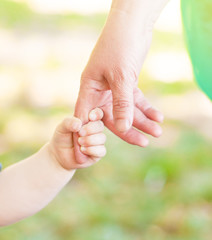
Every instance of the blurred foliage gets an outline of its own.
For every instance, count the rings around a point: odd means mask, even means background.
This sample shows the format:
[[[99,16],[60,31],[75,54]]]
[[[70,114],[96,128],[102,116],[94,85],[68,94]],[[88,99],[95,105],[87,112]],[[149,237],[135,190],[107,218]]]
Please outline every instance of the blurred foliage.
[[[175,94],[183,94],[187,92],[192,90],[196,90],[196,86],[194,82],[182,81],[175,82],[171,83],[167,83],[156,81],[152,79],[146,74],[145,73],[141,75],[139,83],[139,88],[141,88],[144,92],[146,91],[152,94],[161,95],[163,96]],[[142,79],[145,79],[145,81],[142,81]],[[154,88],[152,87],[153,85],[154,87]]]
[[[168,119],[163,126],[165,130],[167,126],[175,130],[177,134],[175,141],[163,147],[156,146],[145,149],[129,145],[107,132],[109,141],[107,143],[108,154],[101,162],[90,168],[77,171],[75,177],[56,198],[52,203],[39,213],[30,218],[11,226],[0,229],[0,240],[84,240],[187,240],[210,240],[212,235],[212,203],[212,175],[211,142],[193,127],[178,120],[172,121]],[[21,96],[11,106],[0,111],[0,144],[1,152],[0,161],[5,167],[34,153],[45,142],[45,138],[37,137],[15,140],[8,135],[8,126],[14,119],[24,123],[24,128],[29,129],[36,136],[37,132],[44,136],[49,131],[52,119],[56,122],[64,116],[70,114],[70,106],[37,107],[27,101],[23,91]],[[99,31],[105,20],[106,14],[96,14],[89,16],[76,14],[60,15],[43,15],[32,11],[26,3],[0,0],[0,26],[7,29],[29,31],[39,29],[61,29],[68,30],[85,26]],[[140,86],[143,90],[161,98],[167,95],[175,94],[180,96],[197,88],[193,82],[183,81],[169,83],[159,82],[151,78],[144,72],[141,76]],[[155,31],[152,51],[167,49],[167,45],[171,45],[176,50],[183,49],[183,38],[177,34],[157,32]],[[50,59],[46,66],[53,68],[59,63],[54,59]]]
[[[47,28],[51,30],[52,29],[61,29],[68,28],[70,29],[76,27],[78,28],[84,26],[93,28],[99,30],[105,22],[107,14],[78,15],[74,13],[70,14],[47,15],[34,12],[25,2],[17,2],[6,0],[0,0],[0,26],[9,28],[18,29],[26,29],[30,30],[39,29],[43,29]]]
[[[187,126],[177,125],[181,135],[173,147],[164,149],[150,148],[146,151],[134,146],[130,146],[108,133],[109,140],[107,144],[108,152],[107,157],[98,164],[90,168],[78,171],[74,178],[49,206],[35,216],[9,227],[0,229],[1,240],[14,239],[20,240],[27,239],[56,239],[69,239],[78,240],[82,239],[93,240],[106,239],[104,240],[118,239],[122,240],[141,239],[147,240],[152,239],[158,240],[163,239],[198,239],[210,239],[204,236],[211,236],[211,216],[212,208],[210,202],[212,198],[212,177],[211,146],[202,136],[195,133]],[[30,146],[24,146],[24,152],[12,149],[17,158],[26,156],[34,152],[37,148]]]

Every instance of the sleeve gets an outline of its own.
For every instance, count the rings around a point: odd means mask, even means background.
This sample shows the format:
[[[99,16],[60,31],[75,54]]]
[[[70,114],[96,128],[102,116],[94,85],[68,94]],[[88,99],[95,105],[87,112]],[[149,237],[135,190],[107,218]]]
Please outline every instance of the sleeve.
[[[192,62],[194,75],[197,82],[200,87],[208,96],[212,101],[212,83],[211,79],[212,73],[211,63],[212,55],[212,17],[211,13],[212,9],[212,0],[201,0],[203,1],[195,0],[181,0],[182,13],[182,17],[184,25],[184,30],[186,42],[190,57]]]

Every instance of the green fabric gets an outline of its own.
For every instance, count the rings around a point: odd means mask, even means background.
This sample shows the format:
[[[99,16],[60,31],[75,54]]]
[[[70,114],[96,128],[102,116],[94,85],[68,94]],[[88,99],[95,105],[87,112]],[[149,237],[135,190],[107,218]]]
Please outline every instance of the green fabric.
[[[203,91],[208,95],[211,100],[212,98],[212,0],[181,0],[182,17],[184,25],[184,30],[188,49],[191,59],[193,66],[194,75],[198,84]]]

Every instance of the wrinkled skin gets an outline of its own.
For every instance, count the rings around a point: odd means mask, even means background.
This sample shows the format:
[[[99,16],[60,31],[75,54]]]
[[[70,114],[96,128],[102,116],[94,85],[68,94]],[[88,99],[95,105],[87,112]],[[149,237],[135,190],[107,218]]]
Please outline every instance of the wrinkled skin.
[[[103,122],[108,129],[128,143],[144,147],[148,146],[148,139],[142,132],[149,134],[155,137],[159,137],[162,133],[162,129],[157,123],[163,122],[163,114],[153,108],[149,102],[145,98],[141,90],[137,87],[138,77],[147,53],[151,43],[152,33],[152,20],[148,26],[140,27],[133,23],[133,16],[119,9],[112,9],[108,18],[107,22],[97,43],[93,51],[86,67],[81,76],[81,84],[78,99],[75,110],[75,116],[79,117],[85,124],[88,120],[88,112],[92,109],[98,107],[104,111],[104,115]],[[82,157],[81,151],[77,147],[74,152],[79,163],[86,162],[86,156]],[[77,143],[77,135],[74,135],[75,141]]]

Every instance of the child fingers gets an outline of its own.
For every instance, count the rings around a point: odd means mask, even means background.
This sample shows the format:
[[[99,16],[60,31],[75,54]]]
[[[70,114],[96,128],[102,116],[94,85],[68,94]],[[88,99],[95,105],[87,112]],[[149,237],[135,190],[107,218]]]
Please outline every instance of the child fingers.
[[[84,137],[84,136],[96,134],[102,132],[104,129],[104,125],[102,121],[96,121],[94,122],[89,122],[89,123],[84,125],[79,132],[79,136]]]
[[[96,163],[100,160],[101,160],[101,157],[95,157],[91,156],[89,157],[93,160],[92,161]]]
[[[93,146],[87,147],[83,146],[80,148],[82,152],[83,153],[87,155],[91,156],[95,158],[101,158],[105,156],[106,154],[106,149],[104,145],[100,145],[98,146]]]
[[[104,144],[106,140],[106,135],[103,133],[99,133],[97,134],[91,135],[83,137],[79,137],[78,140],[78,141],[81,146],[89,146],[104,145]]]
[[[72,132],[78,132],[81,128],[82,124],[81,120],[75,117],[68,117],[66,118],[59,124],[57,128],[57,132],[62,133],[60,134],[64,134]]]
[[[102,110],[103,109],[97,108],[96,108],[92,110],[91,111],[89,114],[89,119],[90,121],[94,121],[101,120],[102,119],[104,114]]]

